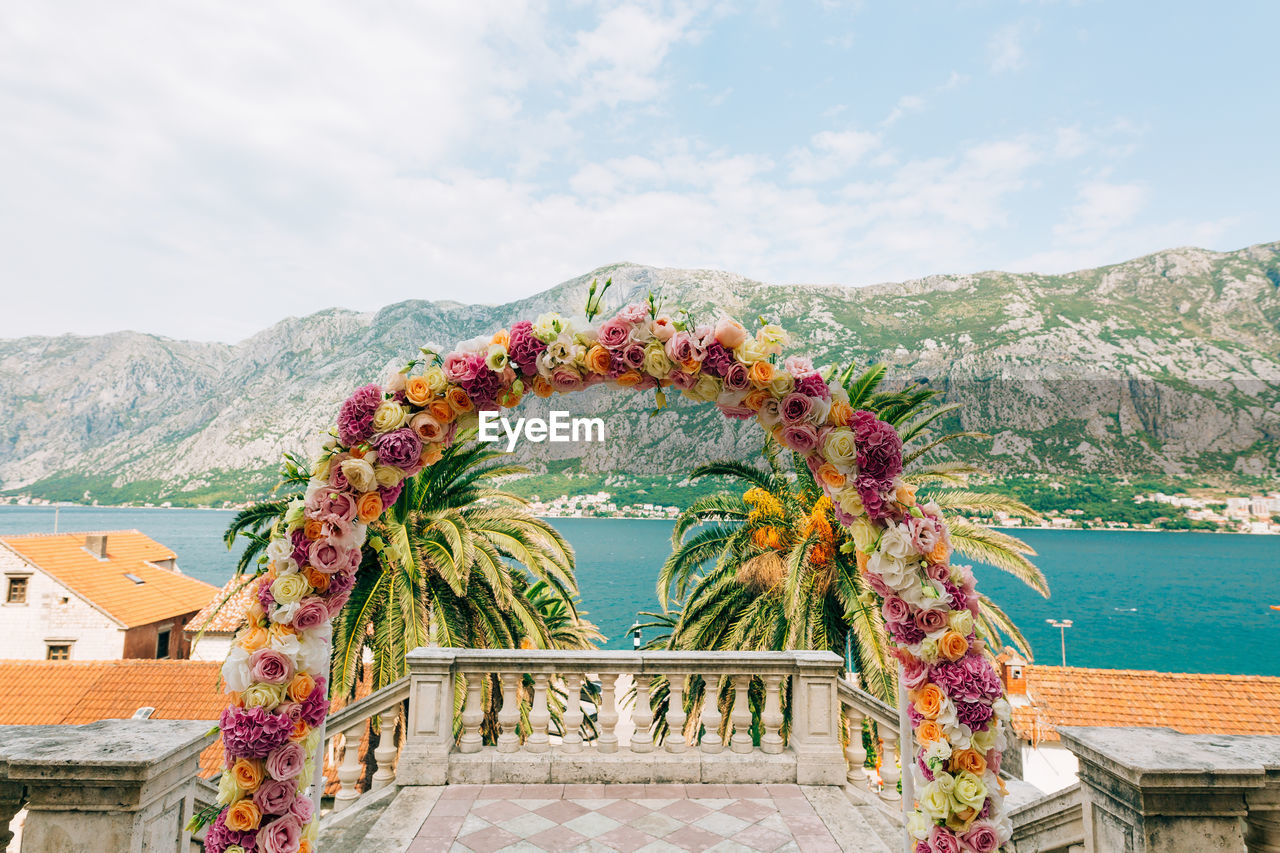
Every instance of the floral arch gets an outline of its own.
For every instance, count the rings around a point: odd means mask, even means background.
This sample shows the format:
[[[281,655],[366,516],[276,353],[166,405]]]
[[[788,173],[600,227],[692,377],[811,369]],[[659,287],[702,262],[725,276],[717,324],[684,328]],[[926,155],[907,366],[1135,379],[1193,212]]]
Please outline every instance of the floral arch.
[[[717,407],[729,418],[754,419],[781,444],[803,456],[855,544],[858,566],[876,593],[898,658],[915,739],[916,804],[907,824],[919,851],[992,850],[1010,837],[998,776],[1009,712],[990,652],[973,630],[978,601],[970,569],[950,564],[949,534],[937,505],[917,505],[913,488],[902,482],[902,442],[893,428],[868,411],[854,411],[841,384],[828,380],[806,357],[781,357],[789,335],[776,325],[762,325],[754,332],[726,317],[711,326],[697,326],[660,314],[652,297],[647,304],[631,304],[600,323],[577,324],[553,313],[460,344],[444,356],[426,350],[384,385],[365,384],[342,403],[336,427],[313,467],[305,498],[292,506],[267,549],[267,568],[258,581],[258,600],[237,636],[222,673],[231,699],[219,722],[227,763],[219,785],[222,810],[209,828],[205,848],[213,853],[313,851],[317,819],[308,791],[328,703],[326,688],[331,621],[349,600],[369,525],[396,503],[405,481],[433,463],[480,411],[514,407],[526,393],[547,397],[603,383],[631,390],[672,390]],[[593,284],[588,321],[599,311]]]

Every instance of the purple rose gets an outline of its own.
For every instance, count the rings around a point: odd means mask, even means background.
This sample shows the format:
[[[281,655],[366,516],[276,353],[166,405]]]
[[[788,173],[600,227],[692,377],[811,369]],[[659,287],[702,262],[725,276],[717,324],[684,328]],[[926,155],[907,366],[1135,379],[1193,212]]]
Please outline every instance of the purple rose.
[[[670,377],[673,386],[682,390],[690,390],[697,384],[698,378],[698,374],[692,373],[687,373],[682,370],[676,370]]]
[[[316,685],[308,696],[301,702],[301,717],[309,726],[316,727],[323,721],[327,713],[329,704],[327,697],[326,679],[321,677],[316,679]]]
[[[401,428],[378,436],[374,440],[378,464],[394,466],[401,469],[409,469],[417,465],[422,452],[422,441],[414,430],[409,428]]]
[[[945,827],[935,825],[930,828],[929,842],[934,853],[960,853],[960,842],[951,830]]]
[[[357,389],[341,406],[338,418],[339,437],[343,444],[349,447],[354,446],[368,439],[373,433],[373,415],[383,399],[383,390],[379,385],[370,384]]]
[[[887,622],[886,627],[893,638],[903,645],[912,645],[925,640],[925,634],[912,622]]]
[[[251,676],[255,681],[271,684],[282,684],[291,680],[294,674],[294,666],[291,660],[276,649],[264,648],[253,652],[248,659],[248,664]]]
[[[639,370],[643,367],[645,358],[645,349],[643,345],[635,343],[626,347],[622,352],[624,361],[628,368],[635,370]]]
[[[245,709],[229,705],[221,714],[219,723],[225,752],[229,764],[236,758],[262,758],[288,740],[293,730],[293,722],[287,715],[274,713],[260,708]]]
[[[260,605],[264,611],[268,611],[275,605],[275,600],[270,588],[270,584],[265,582],[265,578],[259,581],[255,592],[256,596]]]
[[[404,483],[403,481],[390,487],[378,487],[378,492],[384,508],[390,508],[396,503],[404,488]]]
[[[919,610],[915,615],[915,624],[926,634],[932,634],[946,629],[948,622],[947,615],[940,609]]]
[[[306,538],[305,533],[302,529],[298,529],[289,534],[293,548],[292,557],[300,567],[307,562],[308,551],[311,541]]]
[[[324,601],[314,595],[303,598],[293,619],[292,624],[296,630],[305,631],[319,627],[329,621],[328,609]]]
[[[508,350],[508,355],[511,361],[524,376],[531,376],[537,373],[537,358],[548,347],[532,333],[532,323],[528,321],[521,321],[512,325],[509,335]]]
[[[814,410],[814,403],[812,398],[800,392],[791,392],[781,402],[779,408],[780,415],[784,423],[791,424],[807,423],[813,420]]]
[[[258,845],[262,853],[295,853],[299,850],[302,838],[302,828],[297,818],[290,814],[273,821],[259,829],[257,836]]]
[[[297,785],[292,781],[283,781],[271,779],[262,782],[257,791],[253,795],[253,801],[264,814],[275,815],[284,815],[290,812],[291,807],[297,797]]]
[[[990,823],[982,822],[976,822],[963,836],[964,843],[976,853],[992,853],[999,845],[999,840],[996,830]]]
[[[290,781],[296,779],[302,772],[306,758],[305,748],[298,742],[287,742],[271,752],[266,758],[265,767],[268,775],[273,779],[280,781]]]
[[[750,384],[748,367],[735,359],[723,372],[724,387],[730,390],[737,391],[746,390]]]
[[[790,424],[783,428],[779,437],[782,444],[797,452],[805,454],[813,452],[817,448],[818,439],[816,429],[810,424]]]

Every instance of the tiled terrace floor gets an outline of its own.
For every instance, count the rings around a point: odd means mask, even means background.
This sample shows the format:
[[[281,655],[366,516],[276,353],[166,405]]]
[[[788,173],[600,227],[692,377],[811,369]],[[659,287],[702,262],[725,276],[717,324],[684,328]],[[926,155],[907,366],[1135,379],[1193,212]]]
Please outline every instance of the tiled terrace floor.
[[[889,853],[898,847],[895,828],[876,805],[853,805],[841,789],[790,785],[569,785],[456,785],[443,788],[415,787],[401,789],[355,848],[370,853],[478,853],[541,851],[586,853],[682,851],[836,853],[843,850]]]

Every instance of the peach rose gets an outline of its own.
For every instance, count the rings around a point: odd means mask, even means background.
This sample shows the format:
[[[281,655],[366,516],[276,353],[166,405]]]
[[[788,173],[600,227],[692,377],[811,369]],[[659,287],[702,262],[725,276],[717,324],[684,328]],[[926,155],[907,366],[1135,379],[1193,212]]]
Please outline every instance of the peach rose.
[[[603,375],[608,372],[610,365],[610,353],[604,346],[597,344],[587,351],[585,358],[585,364],[587,369],[597,374]]]
[[[701,367],[701,362],[695,358],[690,357],[690,358],[680,361],[678,363],[682,371],[688,374],[692,374],[700,371]]]
[[[427,407],[427,410],[432,417],[441,424],[446,424],[450,423],[456,419],[456,414],[450,405],[447,400],[437,399],[430,402]]]
[[[938,685],[931,683],[927,683],[916,693],[915,702],[915,709],[925,717],[931,719],[936,719],[941,712],[945,697]]]
[[[319,539],[323,533],[323,522],[317,519],[308,519],[304,527],[304,534],[307,539],[312,540]]]
[[[741,323],[731,318],[723,317],[717,323],[714,330],[714,337],[726,350],[733,350],[747,340],[748,333]]]
[[[834,488],[844,487],[847,477],[842,473],[832,464],[828,462],[820,465],[817,472],[819,478],[824,485]]]
[[[502,329],[494,334],[491,339],[491,343],[499,345],[505,348],[509,346],[510,339],[508,330]]]
[[[357,516],[360,521],[367,524],[377,520],[383,512],[383,504],[380,494],[374,490],[361,495],[357,502]]]
[[[857,551],[856,554],[856,562],[859,572],[866,573],[869,560],[869,556],[865,552]]]
[[[250,831],[258,828],[262,815],[258,806],[248,799],[241,799],[234,803],[228,808],[225,821],[227,828],[238,831]]]
[[[895,497],[898,502],[904,506],[911,507],[916,505],[916,486],[904,482],[900,482],[895,491]]]
[[[987,765],[985,758],[980,752],[972,749],[962,749],[952,753],[951,762],[953,770],[968,771],[976,776],[981,777],[985,772]]]
[[[269,637],[267,631],[260,625],[250,623],[244,628],[239,639],[239,643],[246,651],[253,652],[265,647],[269,641]]]
[[[922,745],[945,740],[945,734],[940,726],[936,721],[927,719],[922,721],[916,730],[916,736]]]
[[[753,411],[758,411],[771,396],[767,391],[760,389],[755,389],[747,394],[742,401],[743,406]]]
[[[536,395],[541,398],[546,398],[550,397],[554,390],[554,388],[549,381],[540,375],[533,377],[533,390]]]
[[[927,555],[930,562],[934,563],[945,564],[948,560],[949,554],[949,550],[945,541],[941,537]]]
[[[290,698],[296,702],[301,702],[309,696],[315,688],[316,684],[314,677],[305,672],[299,672],[294,677],[290,683],[287,691]]]
[[[849,426],[852,422],[854,411],[850,405],[841,401],[833,401],[828,414],[828,423],[838,426]]]
[[[411,376],[406,380],[405,396],[410,403],[420,408],[426,406],[434,397],[429,384],[424,376]]]
[[[472,411],[474,407],[473,401],[463,389],[455,386],[449,389],[447,393],[446,398],[451,408],[457,413],[462,413]]]
[[[442,445],[437,443],[433,443],[425,446],[420,459],[424,466],[429,466],[433,465],[441,459],[443,455]]]
[[[238,758],[232,766],[232,773],[238,787],[247,792],[252,792],[256,790],[262,781],[264,773],[263,762],[259,759]]]
[[[969,646],[967,639],[955,631],[948,631],[938,642],[938,653],[950,661],[958,660],[967,653]]]
[[[634,387],[640,383],[643,379],[643,375],[639,371],[631,370],[620,375],[614,380],[620,387]]]
[[[749,378],[752,383],[758,386],[763,386],[768,385],[773,378],[774,374],[774,369],[772,364],[766,361],[761,360],[753,363],[749,371]]]
[[[311,586],[318,592],[323,593],[328,589],[330,582],[330,576],[315,570],[313,566],[308,565],[303,568],[302,572]]]
[[[310,734],[311,728],[304,720],[300,719],[296,721],[290,736],[290,740],[297,741],[305,740]]]

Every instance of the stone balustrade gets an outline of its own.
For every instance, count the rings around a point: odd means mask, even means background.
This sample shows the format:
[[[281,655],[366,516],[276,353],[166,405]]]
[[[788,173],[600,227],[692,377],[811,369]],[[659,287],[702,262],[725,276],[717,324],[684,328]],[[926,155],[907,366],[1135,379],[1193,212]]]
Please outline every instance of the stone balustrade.
[[[1059,727],[1061,741],[1079,758],[1079,785],[1011,811],[1017,853],[1189,853],[1210,850],[1234,853],[1280,853],[1280,736],[1187,735],[1163,728]]]
[[[0,853],[11,847],[10,821],[21,807],[28,811],[21,835],[21,853],[67,853],[71,851],[118,851],[122,853],[186,853],[191,839],[185,827],[192,815],[199,754],[213,739],[209,721],[130,720],[103,721],[83,726],[0,726]]]
[[[910,737],[910,732],[901,732],[898,712],[888,704],[864,691],[847,679],[839,679],[838,688],[845,729],[845,754],[847,766],[847,786],[856,790],[874,794],[887,803],[897,805],[902,799],[898,783],[902,776],[902,736]],[[866,747],[864,732],[869,732],[878,754],[871,755]],[[871,764],[879,767],[878,780],[867,772],[869,758],[874,758]]]
[[[356,784],[364,774],[365,767],[359,748],[372,720],[377,736],[377,744],[373,749],[374,770],[368,792],[379,790],[394,782],[396,761],[399,749],[395,737],[396,726],[399,710],[409,696],[409,680],[405,677],[355,702],[330,716],[325,722],[326,762],[337,766],[339,788],[334,797],[332,808],[335,812],[347,808],[361,796]]]

